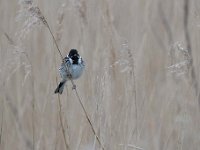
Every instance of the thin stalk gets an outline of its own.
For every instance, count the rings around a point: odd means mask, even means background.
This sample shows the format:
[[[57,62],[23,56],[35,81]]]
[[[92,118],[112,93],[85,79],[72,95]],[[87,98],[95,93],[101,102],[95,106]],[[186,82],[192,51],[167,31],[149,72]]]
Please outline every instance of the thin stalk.
[[[64,57],[62,55],[62,54],[59,48],[55,38],[52,32],[48,23],[46,23],[46,25],[53,39],[57,49],[60,55],[60,56],[62,59],[63,61]]]
[[[64,140],[66,150],[70,149],[66,139],[65,131],[64,126],[62,119],[62,113],[61,106],[62,108],[60,97],[58,93],[58,97],[59,109],[59,118],[62,130],[62,132]],[[57,48],[59,50],[57,43],[49,27],[49,32],[50,30],[51,34],[53,37],[55,41],[53,42],[56,42]],[[55,54],[54,52],[54,56],[55,60],[54,58],[55,65],[55,69],[56,67],[56,59]],[[58,86],[58,80],[56,76],[56,83]],[[62,55],[61,56],[62,58]],[[56,147],[55,148],[56,150]]]
[[[58,94],[59,108],[59,117],[61,125],[63,135],[66,149],[67,150],[69,149],[69,144],[68,146],[65,134],[65,131],[62,119],[61,108],[61,103],[59,94]]]
[[[70,79],[73,86],[72,90],[73,89],[74,89],[76,93],[76,95],[81,105],[81,107],[82,107],[86,117],[90,125],[94,135],[95,135],[99,143],[103,150],[104,150],[104,148],[98,136],[97,135],[91,122],[85,109],[76,89],[76,86],[71,78]],[[61,52],[59,48],[55,38],[49,25],[44,16],[42,16],[42,20],[48,29],[52,37],[58,51],[62,60],[63,61],[64,61],[64,57],[63,57]],[[64,127],[62,122],[61,111],[61,104],[59,94],[58,96],[60,108],[60,119],[63,132],[64,132]],[[66,142],[65,134],[63,134],[63,135],[65,139],[65,144],[67,148],[68,146]],[[65,64],[65,66],[68,71],[68,68]]]
[[[2,118],[1,123],[0,136],[0,146],[1,148],[2,138],[3,128],[4,114],[4,105],[2,105],[3,109],[2,107]],[[3,103],[3,100],[2,101]]]
[[[100,139],[96,133],[96,132],[89,117],[85,108],[80,98],[76,89],[75,88],[76,95],[79,101],[79,103],[80,103],[86,117],[91,127],[92,131],[96,138],[103,150],[104,150],[104,147],[101,142]]]
[[[63,62],[64,60],[64,58],[59,48],[55,38],[53,34],[51,29],[50,28],[49,24],[48,24],[46,20],[45,26],[46,25],[52,37],[58,51]],[[73,89],[76,89],[76,86],[71,78],[70,79],[73,86],[72,90]],[[68,70],[68,68],[65,64],[66,70]]]

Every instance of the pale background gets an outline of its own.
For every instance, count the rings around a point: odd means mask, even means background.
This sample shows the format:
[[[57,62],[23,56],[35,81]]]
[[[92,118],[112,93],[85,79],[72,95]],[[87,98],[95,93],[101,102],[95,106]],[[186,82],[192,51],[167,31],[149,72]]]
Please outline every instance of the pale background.
[[[105,150],[129,150],[133,149],[152,150],[200,150],[200,114],[198,101],[199,97],[200,33],[200,0],[194,0],[76,0],[37,0],[33,3],[40,8],[54,34],[63,55],[67,54],[71,48],[76,48],[85,61],[86,65],[85,71],[81,78],[75,81],[78,93],[94,128]],[[61,114],[60,109],[58,96],[53,93],[56,87],[56,79],[61,80],[58,71],[61,59],[50,34],[47,28],[36,20],[27,17],[26,10],[23,10],[23,1],[0,0],[0,150],[66,150],[65,140],[70,150],[97,150],[101,148],[93,133],[90,125],[69,81],[61,97]],[[60,117],[63,123],[64,131],[61,126]],[[63,133],[66,135],[64,140]]]

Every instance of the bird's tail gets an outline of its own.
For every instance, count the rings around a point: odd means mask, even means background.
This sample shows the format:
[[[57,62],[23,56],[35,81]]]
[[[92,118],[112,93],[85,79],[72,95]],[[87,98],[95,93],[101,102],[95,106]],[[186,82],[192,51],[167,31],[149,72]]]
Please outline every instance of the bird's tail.
[[[61,82],[60,82],[54,93],[56,94],[57,93],[62,94],[63,90],[64,90],[64,86],[66,82],[67,81],[63,81]]]

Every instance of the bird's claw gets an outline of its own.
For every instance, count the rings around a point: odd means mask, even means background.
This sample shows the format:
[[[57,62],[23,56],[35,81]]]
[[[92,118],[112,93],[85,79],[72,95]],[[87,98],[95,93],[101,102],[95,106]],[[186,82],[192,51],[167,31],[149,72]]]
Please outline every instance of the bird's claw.
[[[75,84],[72,86],[72,90],[76,90],[76,86]]]

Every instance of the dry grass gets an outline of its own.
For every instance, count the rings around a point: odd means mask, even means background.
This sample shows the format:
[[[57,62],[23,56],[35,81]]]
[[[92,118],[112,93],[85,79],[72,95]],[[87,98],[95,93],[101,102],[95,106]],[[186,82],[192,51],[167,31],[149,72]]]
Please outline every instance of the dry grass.
[[[196,0],[191,1],[187,0],[176,1],[172,0],[167,1],[157,0],[146,1],[140,0],[135,1],[129,0],[123,2],[111,0],[94,1],[94,0],[59,1],[49,0],[40,1],[22,0],[18,2],[10,2],[6,0],[1,0],[0,5],[1,18],[0,29],[0,132],[0,150],[15,150],[58,150],[62,149],[79,150],[95,150],[104,148],[106,150],[127,150],[131,149],[146,150],[166,150],[170,149],[186,150],[190,149],[195,150],[200,147],[200,143],[199,80],[199,66],[200,46],[199,42],[200,22],[200,2]],[[60,97],[53,93],[59,79],[58,68],[62,60],[57,48],[61,51],[62,55],[66,55],[71,48],[77,48],[86,62],[86,69],[82,77],[75,82],[78,91],[72,90],[72,85],[69,81],[66,89]],[[53,39],[47,27],[50,29],[55,38]]]

